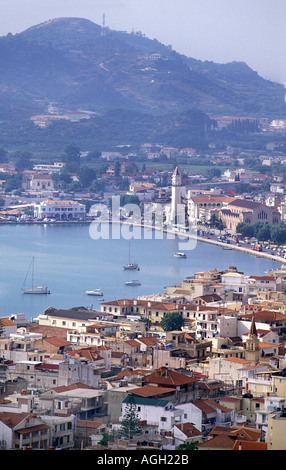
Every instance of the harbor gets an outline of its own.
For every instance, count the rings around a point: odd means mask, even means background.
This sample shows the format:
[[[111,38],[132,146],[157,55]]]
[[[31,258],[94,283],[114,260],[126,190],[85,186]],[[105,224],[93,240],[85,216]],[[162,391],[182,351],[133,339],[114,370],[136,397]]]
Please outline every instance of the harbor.
[[[240,249],[224,250],[224,244],[199,237],[193,249],[186,252],[186,259],[174,257],[183,241],[174,234],[156,233],[150,227],[149,238],[145,240],[142,226],[142,238],[131,240],[131,261],[138,264],[140,271],[127,271],[123,269],[129,258],[129,241],[125,239],[101,239],[95,240],[90,236],[88,224],[78,223],[61,225],[56,223],[35,225],[23,224],[1,225],[0,276],[1,316],[25,312],[27,318],[35,318],[50,306],[57,308],[70,308],[78,306],[100,308],[101,301],[112,300],[123,298],[137,298],[138,296],[164,293],[164,288],[193,275],[197,271],[213,269],[228,269],[230,265],[237,266],[238,270],[251,274],[263,274],[268,270],[281,266],[281,261],[263,256],[253,256],[252,250]],[[47,296],[23,295],[21,288],[33,256],[35,260],[35,285],[48,286],[51,294]],[[102,289],[103,296],[87,295],[87,290]],[[141,285],[127,286],[123,283],[138,280]]]

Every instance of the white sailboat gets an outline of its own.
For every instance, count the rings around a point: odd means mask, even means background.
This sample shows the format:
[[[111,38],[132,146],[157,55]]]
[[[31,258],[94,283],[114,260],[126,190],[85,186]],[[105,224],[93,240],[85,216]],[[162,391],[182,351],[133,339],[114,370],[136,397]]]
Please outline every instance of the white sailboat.
[[[31,264],[29,268],[25,279],[24,284],[25,285],[26,280],[31,268],[32,268],[32,276],[31,287],[29,288],[22,288],[22,293],[27,294],[49,294],[51,293],[49,289],[47,287],[37,286],[39,287],[34,287],[34,258],[33,256]]]
[[[130,260],[130,241],[129,243],[129,259],[128,263],[123,266],[123,269],[126,270],[135,270],[139,271],[140,269],[140,268],[137,263],[131,263]]]

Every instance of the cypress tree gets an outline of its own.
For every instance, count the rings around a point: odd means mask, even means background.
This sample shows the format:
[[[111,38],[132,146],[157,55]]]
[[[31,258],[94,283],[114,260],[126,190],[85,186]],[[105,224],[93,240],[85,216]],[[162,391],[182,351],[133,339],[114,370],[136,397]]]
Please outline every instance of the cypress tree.
[[[141,433],[141,429],[138,423],[139,423],[138,414],[136,409],[136,405],[133,395],[128,398],[126,409],[121,423],[121,427],[119,431],[119,434],[123,437],[125,437],[131,439],[135,434],[139,434]]]

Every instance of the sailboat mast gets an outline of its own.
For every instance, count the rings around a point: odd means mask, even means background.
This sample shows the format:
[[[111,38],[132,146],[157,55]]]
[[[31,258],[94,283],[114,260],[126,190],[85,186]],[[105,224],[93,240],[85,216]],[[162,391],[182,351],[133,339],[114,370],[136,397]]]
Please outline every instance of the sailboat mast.
[[[32,288],[33,290],[33,285],[34,271],[34,256],[32,259]]]

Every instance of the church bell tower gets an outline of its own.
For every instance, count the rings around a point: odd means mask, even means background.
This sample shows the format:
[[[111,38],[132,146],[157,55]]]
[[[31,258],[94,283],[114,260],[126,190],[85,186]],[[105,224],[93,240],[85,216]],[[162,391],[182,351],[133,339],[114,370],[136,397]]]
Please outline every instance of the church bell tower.
[[[172,176],[172,183],[171,204],[171,220],[173,224],[184,223],[184,220],[179,219],[183,217],[182,216],[180,209],[181,199],[181,187],[182,181],[180,172],[178,168],[179,167],[176,167]]]
[[[259,341],[255,324],[254,316],[253,314],[251,324],[248,337],[246,341],[245,359],[251,363],[251,365],[257,365],[259,362],[260,354]]]

